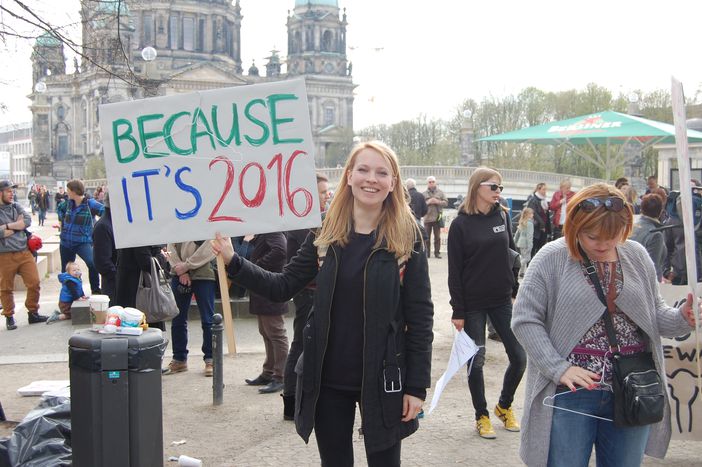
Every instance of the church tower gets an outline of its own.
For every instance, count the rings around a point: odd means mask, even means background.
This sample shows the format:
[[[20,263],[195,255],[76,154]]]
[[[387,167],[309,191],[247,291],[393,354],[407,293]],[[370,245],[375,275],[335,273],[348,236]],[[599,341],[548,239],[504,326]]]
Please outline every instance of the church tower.
[[[293,12],[288,18],[287,26],[288,30],[288,56],[287,67],[289,75],[312,74],[320,74],[344,76],[348,74],[346,52],[346,16],[345,9],[341,18],[337,0],[296,0]]]
[[[57,38],[48,33],[45,33],[38,37],[33,48],[32,58],[33,76],[33,86],[44,79],[46,76],[55,75],[61,75],[65,74],[65,57],[63,45]]]
[[[325,167],[334,166],[343,162],[352,144],[353,132],[353,84],[350,67],[347,62],[346,49],[346,32],[347,22],[345,9],[341,13],[337,0],[295,0],[295,8],[287,19],[288,38],[287,77],[304,76],[310,109],[311,125],[316,148],[315,159],[317,166]]]

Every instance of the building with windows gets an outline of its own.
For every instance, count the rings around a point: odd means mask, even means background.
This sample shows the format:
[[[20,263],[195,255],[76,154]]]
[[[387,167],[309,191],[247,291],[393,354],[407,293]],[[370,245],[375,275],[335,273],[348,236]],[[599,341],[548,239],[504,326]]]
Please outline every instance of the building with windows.
[[[31,182],[31,164],[33,152],[32,135],[32,126],[31,122],[17,124],[0,127],[0,178],[10,179],[15,183],[22,186],[28,186]]]
[[[61,180],[77,177],[95,178],[103,174],[93,172],[101,165],[94,162],[101,157],[98,105],[106,103],[287,79],[302,76],[306,82],[317,165],[323,167],[347,153],[353,137],[353,82],[346,54],[346,12],[340,10],[337,0],[296,0],[287,18],[288,43],[287,60],[275,50],[265,59],[263,74],[253,62],[244,73],[241,57],[242,6],[246,0],[174,0],[163,2],[97,0],[82,3],[82,46],[88,60],[74,61],[72,70],[67,70],[63,44],[49,33],[38,38],[33,49],[32,127],[34,144],[30,173],[41,183],[51,184],[50,178]]]

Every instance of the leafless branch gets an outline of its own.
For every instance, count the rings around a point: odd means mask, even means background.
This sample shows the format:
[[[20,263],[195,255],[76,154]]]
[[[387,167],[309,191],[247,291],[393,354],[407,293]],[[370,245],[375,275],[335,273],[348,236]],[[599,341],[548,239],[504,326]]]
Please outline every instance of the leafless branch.
[[[76,42],[62,31],[68,26],[57,27],[51,24],[48,20],[43,18],[29,6],[21,0],[9,0],[22,11],[20,12],[14,11],[0,3],[0,11],[5,13],[19,22],[42,32],[36,36],[18,33],[15,28],[8,27],[4,20],[0,26],[0,38],[13,37],[30,40],[35,39],[43,33],[48,33],[66,46],[71,52],[80,57],[85,63],[89,63],[112,78],[132,86],[140,84],[131,66],[129,58],[121,39],[120,28],[121,24],[120,11],[123,0],[118,0],[118,13],[117,17],[119,46],[127,64],[127,72],[123,74],[117,73],[108,65],[104,65],[93,59],[87,52],[104,48]],[[83,17],[83,24],[90,19]]]

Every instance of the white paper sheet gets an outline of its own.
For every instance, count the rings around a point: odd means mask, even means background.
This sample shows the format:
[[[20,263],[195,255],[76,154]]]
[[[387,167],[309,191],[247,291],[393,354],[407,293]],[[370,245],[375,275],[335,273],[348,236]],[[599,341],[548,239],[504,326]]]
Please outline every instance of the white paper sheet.
[[[431,415],[437,404],[446,385],[459,369],[463,367],[479,350],[478,346],[474,342],[463,330],[455,333],[454,341],[451,353],[446,370],[436,383],[430,407],[426,413]]]

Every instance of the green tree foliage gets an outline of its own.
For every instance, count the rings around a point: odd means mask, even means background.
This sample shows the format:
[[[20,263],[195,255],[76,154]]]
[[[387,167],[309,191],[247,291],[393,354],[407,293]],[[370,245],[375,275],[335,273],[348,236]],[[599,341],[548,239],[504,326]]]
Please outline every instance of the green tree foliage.
[[[407,165],[456,165],[460,156],[459,141],[460,133],[452,130],[449,123],[439,119],[429,119],[426,115],[421,115],[414,120],[408,120],[389,125],[375,125],[360,131],[359,136],[364,139],[377,139],[385,142],[395,150],[402,164]]]
[[[106,173],[104,159],[103,157],[91,157],[87,159],[85,169],[85,179],[100,179],[106,177]]]
[[[473,129],[475,141],[487,136],[606,110],[625,112],[629,110],[629,96],[615,95],[604,87],[592,83],[580,90],[573,89],[557,92],[548,92],[530,86],[517,94],[500,97],[489,96],[479,102],[468,98],[458,106],[451,120],[432,119],[422,115],[413,120],[408,120],[389,125],[376,125],[360,131],[358,135],[365,139],[374,138],[384,141],[396,150],[404,165],[459,165],[461,152],[460,143],[461,129],[466,122]],[[473,151],[483,163],[502,168],[516,168],[534,171],[546,171],[593,177],[605,177],[604,165],[595,163],[563,146],[476,142]],[[647,93],[636,91],[640,116],[648,119],[672,123],[672,110],[670,93],[664,89]],[[655,174],[657,163],[657,154],[652,148],[644,153],[644,174]],[[623,167],[617,167],[612,176],[623,175]],[[582,148],[594,159],[594,152],[589,148]]]

